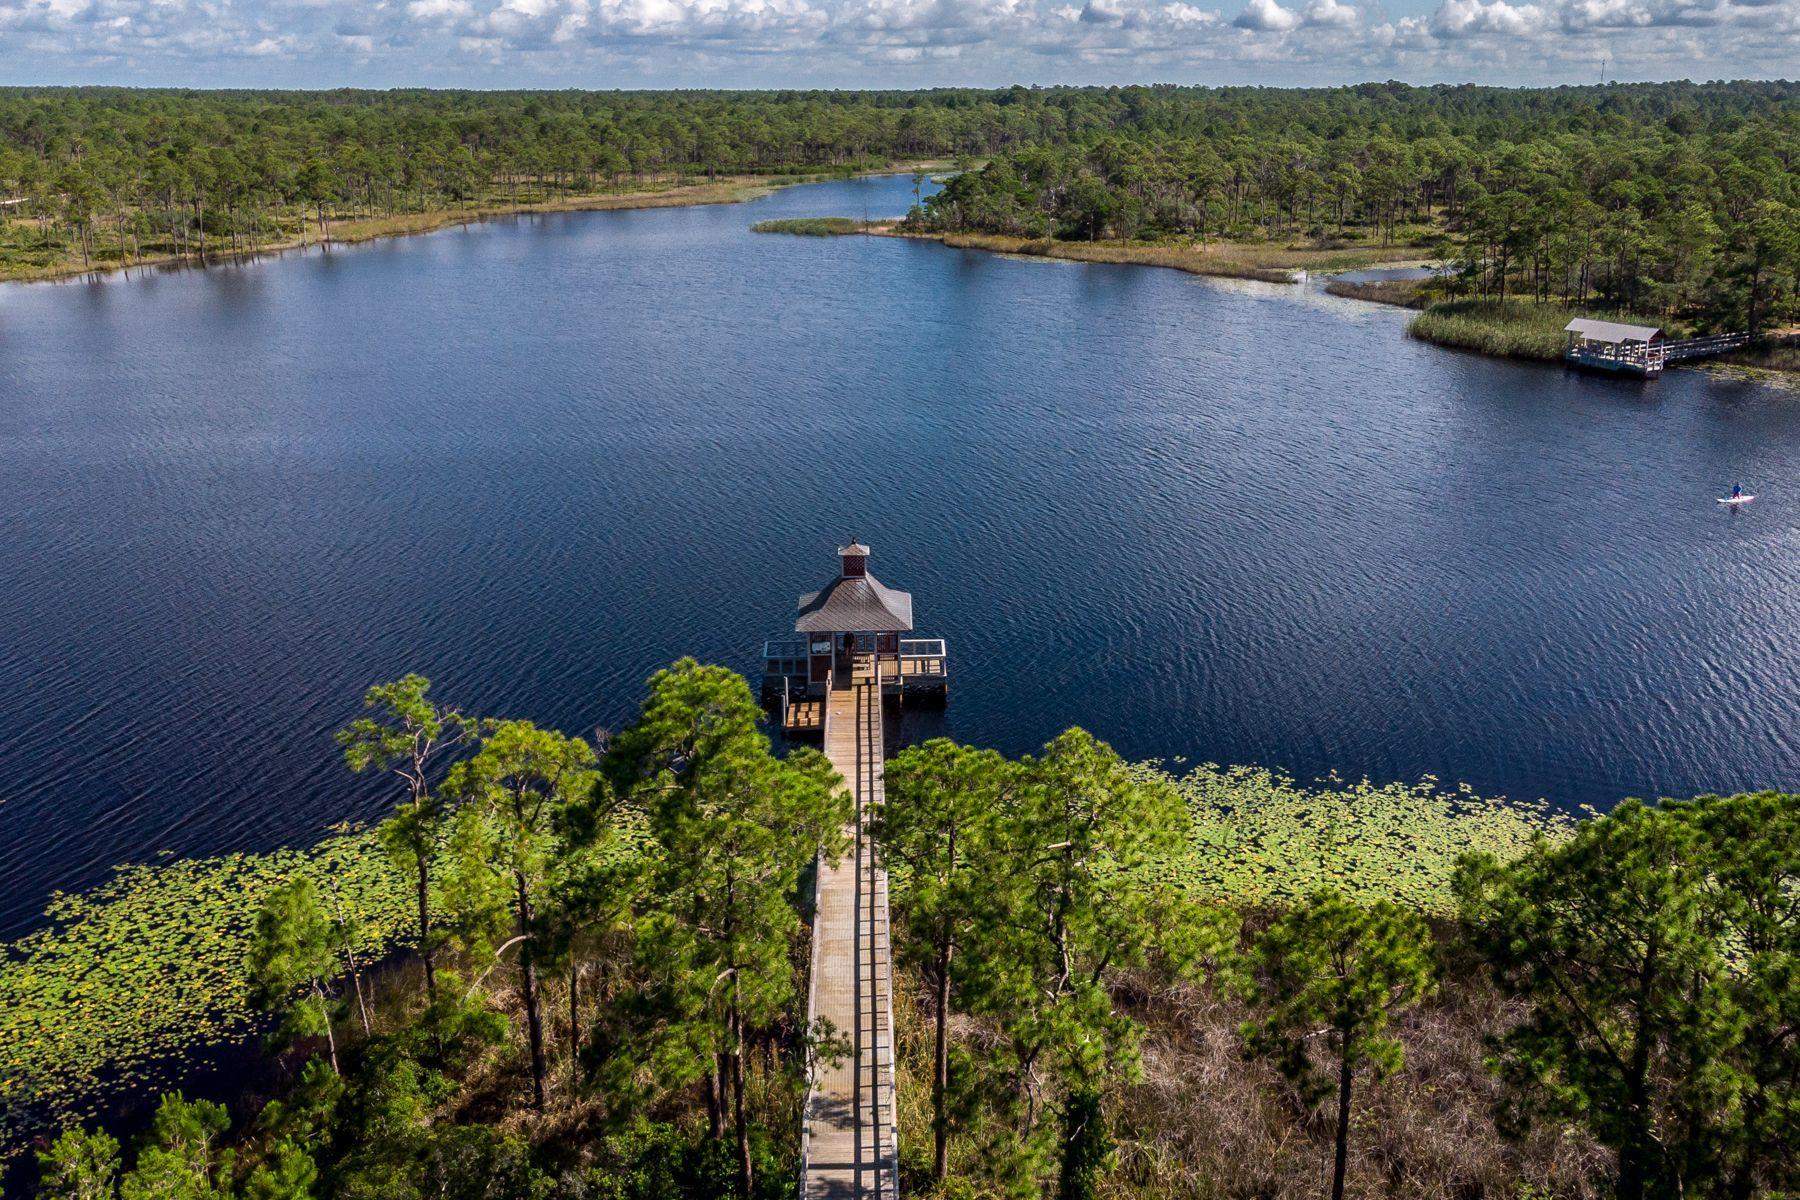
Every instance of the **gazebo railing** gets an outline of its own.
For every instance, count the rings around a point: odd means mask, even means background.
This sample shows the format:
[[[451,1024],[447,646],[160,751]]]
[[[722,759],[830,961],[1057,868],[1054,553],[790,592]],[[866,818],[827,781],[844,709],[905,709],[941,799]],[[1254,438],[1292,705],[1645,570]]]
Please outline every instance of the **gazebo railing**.
[[[765,674],[804,675],[808,668],[808,639],[801,637],[770,639],[764,642],[763,661]]]
[[[918,684],[934,689],[948,680],[947,643],[941,638],[899,638],[877,653],[877,634],[859,634],[854,636],[852,658],[871,675],[877,687],[912,689]],[[763,649],[764,700],[785,709],[799,693],[791,690],[787,681],[809,679],[811,639],[803,636],[766,639]],[[832,657],[834,671],[843,666],[835,650]],[[808,689],[815,695],[819,685],[815,680]]]

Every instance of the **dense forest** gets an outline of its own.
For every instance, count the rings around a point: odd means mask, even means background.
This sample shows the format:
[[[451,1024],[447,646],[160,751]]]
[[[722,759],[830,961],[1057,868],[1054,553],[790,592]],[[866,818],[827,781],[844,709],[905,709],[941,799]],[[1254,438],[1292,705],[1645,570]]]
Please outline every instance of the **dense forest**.
[[[1023,760],[939,740],[899,752],[873,829],[892,867],[903,1184],[907,1194],[958,1197],[1705,1197],[1783,1196],[1800,1183],[1800,797],[1767,793],[1640,805],[1578,823],[1426,788],[1309,791],[1259,772],[1203,768],[1181,778],[1122,762],[1104,743],[1073,729]],[[82,1200],[384,1198],[675,1200],[792,1195],[807,1066],[841,1051],[842,1032],[807,1024],[808,905],[815,862],[842,852],[848,801],[817,751],[773,755],[748,685],[729,670],[683,661],[653,678],[637,721],[595,744],[516,720],[476,719],[440,702],[417,675],[375,689],[339,738],[348,769],[386,779],[396,806],[368,843],[388,863],[404,923],[393,946],[370,948],[344,868],[288,870],[255,898],[222,888],[207,903],[252,905],[241,970],[282,1067],[274,1090],[220,1103],[169,1093],[128,1148],[91,1121],[40,1140],[38,1194]]]
[[[1405,243],[1458,264],[1455,290],[1478,297],[1531,297],[1688,318],[1694,326],[1766,329],[1793,312],[1800,233],[1800,83],[1735,81],[1522,90],[1385,84],[1314,90],[1155,87],[778,93],[191,92],[78,89],[0,89],[0,194],[13,218],[0,223],[0,271],[124,264],[147,257],[203,257],[333,234],[332,221],[566,200],[687,180],[848,170],[901,161],[992,161],[955,177],[914,220],[915,227],[1043,238],[1199,243],[1223,239],[1320,248]]]
[[[918,229],[1072,239],[1265,239],[1333,246],[1404,241],[1456,267],[1448,292],[1504,300],[1512,296],[1691,318],[1696,325],[1763,330],[1794,311],[1800,247],[1800,107],[1792,85],[1732,84],[1700,88],[1678,85],[1463,95],[1461,89],[1416,93],[1431,103],[1388,105],[1349,91],[1336,101],[1272,92],[1247,122],[1154,119],[1088,138],[1001,153],[985,169],[953,178],[912,221]]]

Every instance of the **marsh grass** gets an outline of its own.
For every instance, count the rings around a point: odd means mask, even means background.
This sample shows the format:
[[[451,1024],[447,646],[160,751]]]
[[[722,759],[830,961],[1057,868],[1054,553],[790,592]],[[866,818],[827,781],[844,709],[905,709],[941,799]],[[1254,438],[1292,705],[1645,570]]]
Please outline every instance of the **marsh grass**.
[[[1079,262],[1154,266],[1184,271],[1192,274],[1286,284],[1297,282],[1302,271],[1332,272],[1418,259],[1418,247],[1322,247],[1304,244],[1294,246],[1245,242],[1176,243],[1108,241],[1075,241],[1052,238],[1027,238],[981,233],[921,234],[899,226],[882,226],[870,232],[934,239],[949,247]]]
[[[1561,360],[1566,341],[1563,327],[1574,313],[1557,306],[1514,301],[1470,299],[1443,302],[1429,307],[1408,325],[1408,334],[1421,340],[1496,356],[1549,361]]]
[[[1423,308],[1430,302],[1425,280],[1382,280],[1350,281],[1333,279],[1325,285],[1325,291],[1332,295],[1408,308]]]
[[[811,217],[767,220],[755,223],[752,227],[752,232],[785,234],[805,236],[839,236],[864,232],[866,227],[863,222],[846,217]]]
[[[1689,330],[1679,322],[1629,313],[1597,311],[1526,300],[1462,299],[1434,303],[1408,325],[1408,334],[1421,340],[1496,356],[1545,361],[1561,361],[1566,345],[1565,325],[1572,317],[1585,316],[1628,323],[1660,326],[1668,337],[1686,336]]]

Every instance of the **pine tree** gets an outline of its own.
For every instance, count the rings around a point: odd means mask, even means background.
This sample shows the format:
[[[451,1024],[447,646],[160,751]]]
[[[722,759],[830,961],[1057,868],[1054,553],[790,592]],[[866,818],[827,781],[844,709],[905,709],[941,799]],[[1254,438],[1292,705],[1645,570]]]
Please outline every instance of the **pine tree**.
[[[510,883],[521,997],[525,1010],[532,1074],[534,1107],[543,1107],[546,1097],[547,1055],[539,989],[538,965],[544,949],[545,932],[538,914],[546,886],[587,825],[576,812],[590,802],[595,780],[593,751],[586,742],[521,720],[487,721],[481,727],[479,752],[453,768],[445,790],[458,801],[480,807],[490,839],[491,863]]]
[[[381,828],[382,843],[412,873],[418,920],[418,948],[423,966],[428,1004],[437,1000],[435,955],[438,945],[431,914],[432,866],[442,844],[448,808],[430,787],[429,773],[434,760],[464,738],[473,724],[454,710],[442,708],[426,696],[431,683],[423,676],[411,673],[398,681],[369,688],[364,700],[365,707],[375,711],[339,731],[337,738],[351,770],[358,773],[372,769],[390,772],[402,781],[407,791],[396,812]]]
[[[902,751],[885,769],[885,803],[875,815],[874,838],[889,862],[905,868],[894,898],[899,957],[923,966],[934,993],[934,1064],[932,1094],[934,1146],[933,1179],[942,1184],[948,1165],[950,1061],[948,1033],[956,955],[984,909],[991,909],[1011,878],[1006,862],[995,850],[996,831],[1026,781],[1024,772],[995,752],[961,746],[944,738]]]
[[[327,1041],[329,1061],[335,1072],[339,1067],[333,1024],[337,1001],[331,985],[337,973],[331,921],[310,878],[302,877],[274,890],[257,916],[248,965],[253,1003],[281,1017],[275,1037],[289,1043],[304,1037],[323,1036]]]
[[[746,1045],[753,1031],[793,1008],[797,992],[790,954],[802,925],[794,903],[801,875],[821,856],[841,854],[851,803],[823,756],[809,750],[776,759],[758,725],[761,712],[743,679],[731,671],[686,659],[654,676],[640,719],[616,739],[609,754],[608,773],[645,814],[653,846],[646,904],[636,939],[640,965],[662,1002],[650,1041],[635,1048],[666,1088],[705,1079],[716,1135],[727,1119],[734,1129],[741,1196],[752,1195],[754,1179],[746,1088]]]
[[[120,1166],[118,1141],[102,1130],[87,1131],[77,1128],[63,1130],[49,1148],[38,1153],[40,1173],[38,1195],[44,1200],[112,1200]]]
[[[1255,988],[1267,1010],[1262,1018],[1246,1023],[1242,1033],[1250,1051],[1270,1058],[1311,1103],[1319,1103],[1332,1093],[1331,1075],[1335,1073],[1337,1106],[1332,1200],[1342,1200],[1346,1182],[1353,1085],[1358,1070],[1367,1064],[1377,1079],[1401,1068],[1404,1056],[1401,1042],[1385,1034],[1391,1015],[1418,1002],[1433,986],[1434,966],[1430,932],[1420,916],[1384,901],[1365,907],[1326,890],[1277,920],[1254,944]],[[1333,1071],[1322,1070],[1315,1044],[1321,1044]]]

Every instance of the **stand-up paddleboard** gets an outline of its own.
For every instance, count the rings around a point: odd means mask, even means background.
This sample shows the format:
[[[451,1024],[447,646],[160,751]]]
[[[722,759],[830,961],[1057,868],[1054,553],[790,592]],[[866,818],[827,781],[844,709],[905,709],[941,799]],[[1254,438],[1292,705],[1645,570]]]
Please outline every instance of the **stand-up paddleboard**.
[[[1752,494],[1746,494],[1735,497],[1725,497],[1717,498],[1717,503],[1728,505],[1741,505],[1746,504],[1757,498]]]

